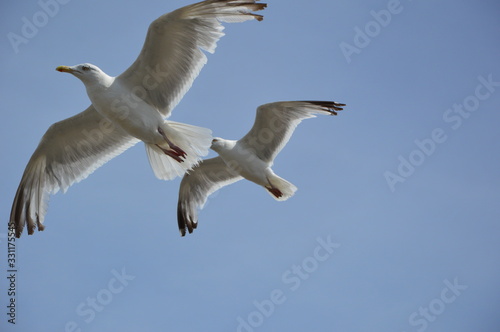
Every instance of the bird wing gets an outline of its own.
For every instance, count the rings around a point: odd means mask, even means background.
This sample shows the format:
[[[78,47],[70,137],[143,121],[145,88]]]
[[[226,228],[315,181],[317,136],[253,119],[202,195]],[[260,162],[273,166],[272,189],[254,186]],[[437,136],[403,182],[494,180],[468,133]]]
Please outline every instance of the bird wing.
[[[186,229],[191,233],[197,226],[198,210],[202,209],[207,200],[208,196],[219,189],[242,179],[242,177],[230,169],[220,157],[217,157],[209,159],[203,160],[200,164],[184,175],[180,185],[177,214],[178,216],[178,225],[182,236],[186,234]]]
[[[25,224],[28,223],[28,233],[32,235],[37,225],[39,230],[44,230],[43,222],[47,207],[49,196],[61,190],[65,192],[73,183],[81,181],[102,165],[138,142],[138,140],[132,137],[103,117],[91,105],[84,111],[72,117],[53,124],[45,133],[27,165],[14,199],[10,217],[10,226],[15,228],[16,236],[20,237]]]
[[[250,149],[262,160],[266,162],[272,162],[276,156],[286,144],[290,138],[298,124],[304,119],[315,117],[315,114],[320,114],[337,115],[336,111],[340,111],[345,104],[338,103],[330,101],[289,101],[285,102],[276,102],[262,105],[258,107],[254,124],[252,128],[238,143],[246,149]]]
[[[208,0],[199,3],[193,4],[163,15],[151,23],[143,48],[135,62],[123,73],[118,77],[132,92],[135,96],[144,100],[154,107],[158,109],[163,116],[168,117],[173,109],[190,87],[207,60],[203,50],[213,54],[215,50],[217,41],[224,35],[221,22],[241,22],[253,19],[262,20],[262,16],[250,12],[265,9],[266,4],[255,3],[257,0]]]

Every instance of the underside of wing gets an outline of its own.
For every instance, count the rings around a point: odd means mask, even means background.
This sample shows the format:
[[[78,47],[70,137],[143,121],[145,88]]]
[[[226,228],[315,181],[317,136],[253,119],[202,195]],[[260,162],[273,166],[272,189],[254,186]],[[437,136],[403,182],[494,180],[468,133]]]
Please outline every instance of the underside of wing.
[[[210,195],[221,188],[242,179],[243,178],[227,167],[221,157],[216,157],[203,161],[191,171],[185,175],[180,185],[179,193],[178,208],[177,212],[178,216],[178,224],[180,232],[183,237],[186,233],[186,229],[190,234],[197,227],[198,217],[198,210],[202,209]]]
[[[139,98],[143,99],[161,112],[166,118],[191,86],[193,82],[207,61],[207,58],[203,51],[214,53],[217,42],[224,34],[221,22],[241,22],[253,19],[261,20],[262,16],[251,13],[265,8],[265,4],[256,3],[256,1],[226,0],[209,0],[184,7],[160,17],[151,23],[142,51],[135,62],[122,74],[118,78],[134,92]]]
[[[102,165],[138,142],[138,140],[132,137],[103,117],[91,105],[85,111],[65,120],[53,124],[45,133],[27,165],[16,193],[12,208],[9,227],[15,227],[16,234],[19,238],[25,225],[28,224],[28,233],[32,234],[37,226],[40,231],[44,229],[43,222],[47,207],[49,196],[61,190],[66,191],[73,183],[81,181]]]
[[[318,114],[337,115],[337,111],[341,111],[344,104],[328,101],[287,101],[285,102],[276,102],[262,105],[257,109],[255,122],[252,128],[238,143],[247,148],[252,149],[259,158],[267,162],[272,162],[276,156],[286,144],[289,140],[295,129],[300,122],[305,119],[314,117]]]

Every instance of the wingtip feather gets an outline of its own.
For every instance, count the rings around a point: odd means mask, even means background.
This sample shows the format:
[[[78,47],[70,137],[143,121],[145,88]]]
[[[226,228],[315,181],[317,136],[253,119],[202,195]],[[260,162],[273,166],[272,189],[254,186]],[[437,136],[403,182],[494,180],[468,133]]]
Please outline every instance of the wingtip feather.
[[[346,104],[341,103],[333,101],[303,101],[303,102],[311,104],[322,107],[324,111],[329,112],[330,115],[338,115],[337,113],[338,111],[342,111],[344,106],[346,106]]]
[[[178,202],[177,212],[178,226],[181,236],[183,238],[186,234],[186,229],[189,234],[191,234],[197,227],[197,222],[196,217],[190,216],[187,215],[187,212],[183,202],[180,198]]]

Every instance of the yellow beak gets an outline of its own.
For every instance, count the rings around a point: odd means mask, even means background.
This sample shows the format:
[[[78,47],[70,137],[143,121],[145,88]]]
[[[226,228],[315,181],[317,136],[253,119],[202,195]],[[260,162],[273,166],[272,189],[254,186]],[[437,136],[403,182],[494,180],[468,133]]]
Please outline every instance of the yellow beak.
[[[73,69],[69,68],[71,67],[65,66],[59,66],[55,69],[60,72],[65,72],[69,73],[73,72]]]

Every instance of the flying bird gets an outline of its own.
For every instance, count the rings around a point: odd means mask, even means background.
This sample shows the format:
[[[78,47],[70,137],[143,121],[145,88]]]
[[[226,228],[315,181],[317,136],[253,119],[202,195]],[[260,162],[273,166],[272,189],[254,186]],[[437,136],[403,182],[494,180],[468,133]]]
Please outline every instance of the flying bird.
[[[180,185],[177,212],[179,229],[182,237],[188,232],[192,233],[198,224],[198,210],[202,209],[207,200],[208,196],[223,187],[238,181],[244,178],[261,186],[276,200],[283,201],[293,196],[297,188],[291,183],[275,174],[271,168],[276,157],[289,140],[295,129],[302,120],[313,117],[317,114],[337,115],[345,104],[329,101],[290,101],[270,103],[258,107],[255,122],[250,131],[240,140],[229,140],[215,137],[212,141],[211,149],[218,153],[218,157],[204,160],[184,175]]]
[[[222,22],[232,23],[255,19],[260,21],[264,17],[251,12],[263,10],[267,4],[256,3],[257,0],[208,0],[181,8],[161,16],[150,24],[144,45],[137,59],[127,70],[117,77],[109,76],[96,66],[88,63],[72,66],[58,66],[56,70],[69,73],[80,79],[84,84],[92,104],[81,113],[52,125],[45,133],[27,165],[16,194],[11,211],[9,227],[15,227],[15,235],[19,238],[26,223],[29,235],[36,229],[43,230],[49,195],[61,190],[65,192],[73,183],[83,180],[99,167],[140,141],[144,141],[150,164],[157,178],[166,180],[181,176],[200,161],[208,152],[212,139],[211,130],[194,126],[165,120],[190,87],[207,60],[204,52],[213,53],[218,40],[224,35]]]

